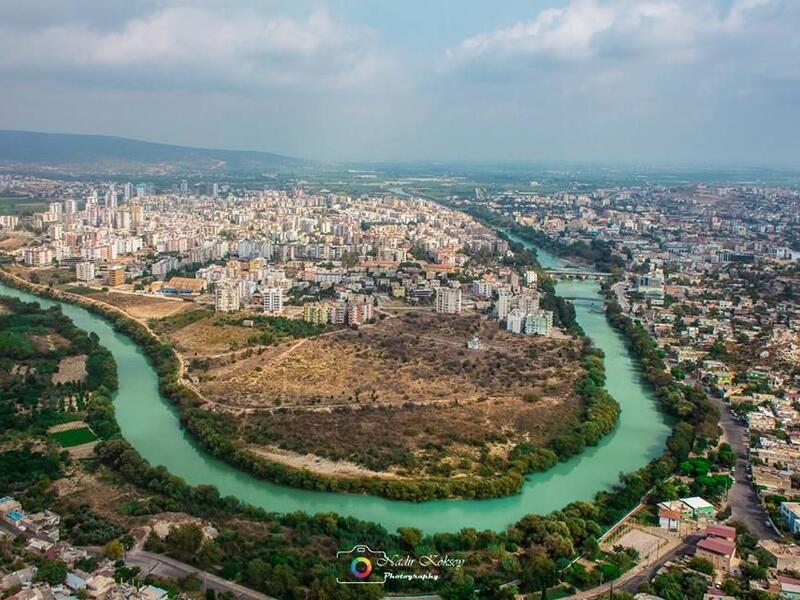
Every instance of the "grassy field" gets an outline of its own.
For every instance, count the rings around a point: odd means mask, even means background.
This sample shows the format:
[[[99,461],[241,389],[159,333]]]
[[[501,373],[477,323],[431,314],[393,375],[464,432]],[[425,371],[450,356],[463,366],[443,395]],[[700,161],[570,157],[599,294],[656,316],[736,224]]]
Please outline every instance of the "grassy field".
[[[91,442],[96,441],[98,438],[89,428],[85,427],[83,428],[75,429],[57,432],[51,434],[52,438],[56,440],[62,447],[67,448],[77,446]]]
[[[43,199],[30,198],[25,196],[0,196],[0,214],[24,216],[25,215],[31,215],[35,212],[42,211],[47,209],[47,200]]]

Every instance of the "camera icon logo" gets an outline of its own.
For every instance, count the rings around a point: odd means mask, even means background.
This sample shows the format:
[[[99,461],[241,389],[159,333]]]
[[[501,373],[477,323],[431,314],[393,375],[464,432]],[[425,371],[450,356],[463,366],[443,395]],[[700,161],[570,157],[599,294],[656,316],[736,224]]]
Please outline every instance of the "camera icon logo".
[[[337,583],[344,584],[373,584],[382,585],[385,580],[385,576],[379,579],[368,580],[373,573],[374,566],[386,565],[388,561],[388,557],[385,552],[371,550],[368,546],[362,545],[356,545],[350,550],[337,552],[337,559],[349,561],[348,565],[349,569],[349,576],[345,579],[337,578]]]

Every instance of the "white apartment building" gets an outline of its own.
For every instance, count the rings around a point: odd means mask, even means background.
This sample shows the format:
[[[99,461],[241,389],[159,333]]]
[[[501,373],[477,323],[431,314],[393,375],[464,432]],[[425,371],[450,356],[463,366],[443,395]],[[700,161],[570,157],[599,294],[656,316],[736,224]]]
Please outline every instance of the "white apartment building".
[[[19,217],[12,215],[0,215],[0,227],[7,229],[14,229],[18,226],[19,222]]]
[[[539,293],[535,290],[528,288],[524,288],[519,297],[519,308],[526,313],[534,312],[539,310],[540,300]]]
[[[462,302],[461,288],[443,288],[441,287],[436,289],[436,293],[435,304],[437,313],[448,314],[460,314]]]
[[[525,315],[524,332],[527,335],[540,335],[545,336],[549,334],[553,326],[553,311],[536,310]]]
[[[281,313],[283,309],[283,289],[271,287],[269,288],[263,288],[262,293],[263,309],[265,313],[276,315]]]
[[[513,296],[506,290],[499,290],[497,299],[495,303],[495,313],[498,319],[502,321],[507,318],[512,307]]]
[[[240,298],[238,286],[234,282],[224,281],[220,281],[215,286],[215,311],[222,312],[231,312],[239,310],[240,306]]]
[[[53,251],[48,247],[39,246],[37,247],[27,247],[23,248],[23,261],[26,266],[34,266],[32,267],[44,266],[52,264],[54,257]]]
[[[538,275],[536,271],[525,271],[524,276],[524,284],[529,287],[536,287],[538,280]]]
[[[479,280],[472,282],[471,286],[471,290],[473,294],[479,297],[484,298],[491,298],[493,293],[493,286],[490,282]]]
[[[96,276],[96,268],[95,263],[86,261],[77,263],[75,267],[76,271],[76,277],[78,281],[88,282],[94,280]]]
[[[506,330],[513,333],[522,334],[525,320],[525,313],[519,309],[514,309],[509,311],[506,318]]]

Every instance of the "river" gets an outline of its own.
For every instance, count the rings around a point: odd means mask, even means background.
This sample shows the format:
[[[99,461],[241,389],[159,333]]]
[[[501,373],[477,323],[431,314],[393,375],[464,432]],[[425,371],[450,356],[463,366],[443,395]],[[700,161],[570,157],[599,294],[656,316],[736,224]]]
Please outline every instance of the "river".
[[[635,366],[621,338],[606,322],[596,282],[570,281],[557,284],[559,295],[587,299],[575,301],[577,318],[587,335],[605,352],[609,391],[620,403],[622,410],[617,428],[598,445],[544,473],[536,473],[528,478],[521,493],[512,497],[484,500],[441,500],[418,503],[389,500],[384,498],[309,491],[282,486],[258,479],[212,457],[197,446],[181,428],[175,409],[159,395],[156,374],[139,348],[127,337],[114,331],[108,322],[83,308],[67,303],[60,303],[64,312],[82,329],[96,332],[102,342],[115,356],[119,371],[119,389],[114,398],[117,419],[125,438],[153,465],[162,465],[191,484],[213,484],[224,495],[231,495],[269,511],[286,512],[301,510],[311,513],[333,512],[379,523],[391,531],[400,526],[417,527],[428,533],[459,530],[465,527],[500,530],[529,513],[545,514],[578,500],[589,501],[600,490],[608,489],[616,483],[620,472],[638,469],[663,451],[669,428],[657,407],[655,399],[641,383]],[[0,293],[49,306],[57,302],[29,294],[0,283]],[[544,267],[564,267],[563,261],[541,250],[538,255]]]

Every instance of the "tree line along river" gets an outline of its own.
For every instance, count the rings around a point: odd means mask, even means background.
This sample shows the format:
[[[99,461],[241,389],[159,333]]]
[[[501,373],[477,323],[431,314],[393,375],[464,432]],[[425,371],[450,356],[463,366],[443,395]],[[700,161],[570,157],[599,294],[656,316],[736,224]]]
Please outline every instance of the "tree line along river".
[[[610,489],[618,480],[619,473],[634,471],[662,452],[670,429],[652,394],[640,381],[636,365],[619,334],[609,326],[602,311],[603,300],[596,281],[564,281],[557,285],[557,294],[574,298],[577,319],[585,332],[606,355],[607,388],[622,408],[617,428],[597,445],[545,472],[529,476],[520,494],[511,497],[483,500],[439,500],[417,503],[375,497],[300,490],[260,480],[208,455],[181,429],[177,412],[159,393],[156,373],[138,347],[127,337],[114,331],[108,321],[75,305],[44,299],[0,283],[0,293],[49,306],[58,303],[78,327],[98,333],[101,341],[115,356],[119,372],[119,389],[114,398],[117,419],[124,437],[153,465],[162,465],[191,484],[210,484],[216,486],[222,495],[231,495],[251,504],[274,512],[333,512],[379,523],[391,531],[401,526],[416,527],[428,533],[460,530],[465,527],[500,530],[527,514],[546,514],[574,501],[590,501],[599,490]],[[539,248],[539,261],[545,268],[563,268],[567,263]]]

